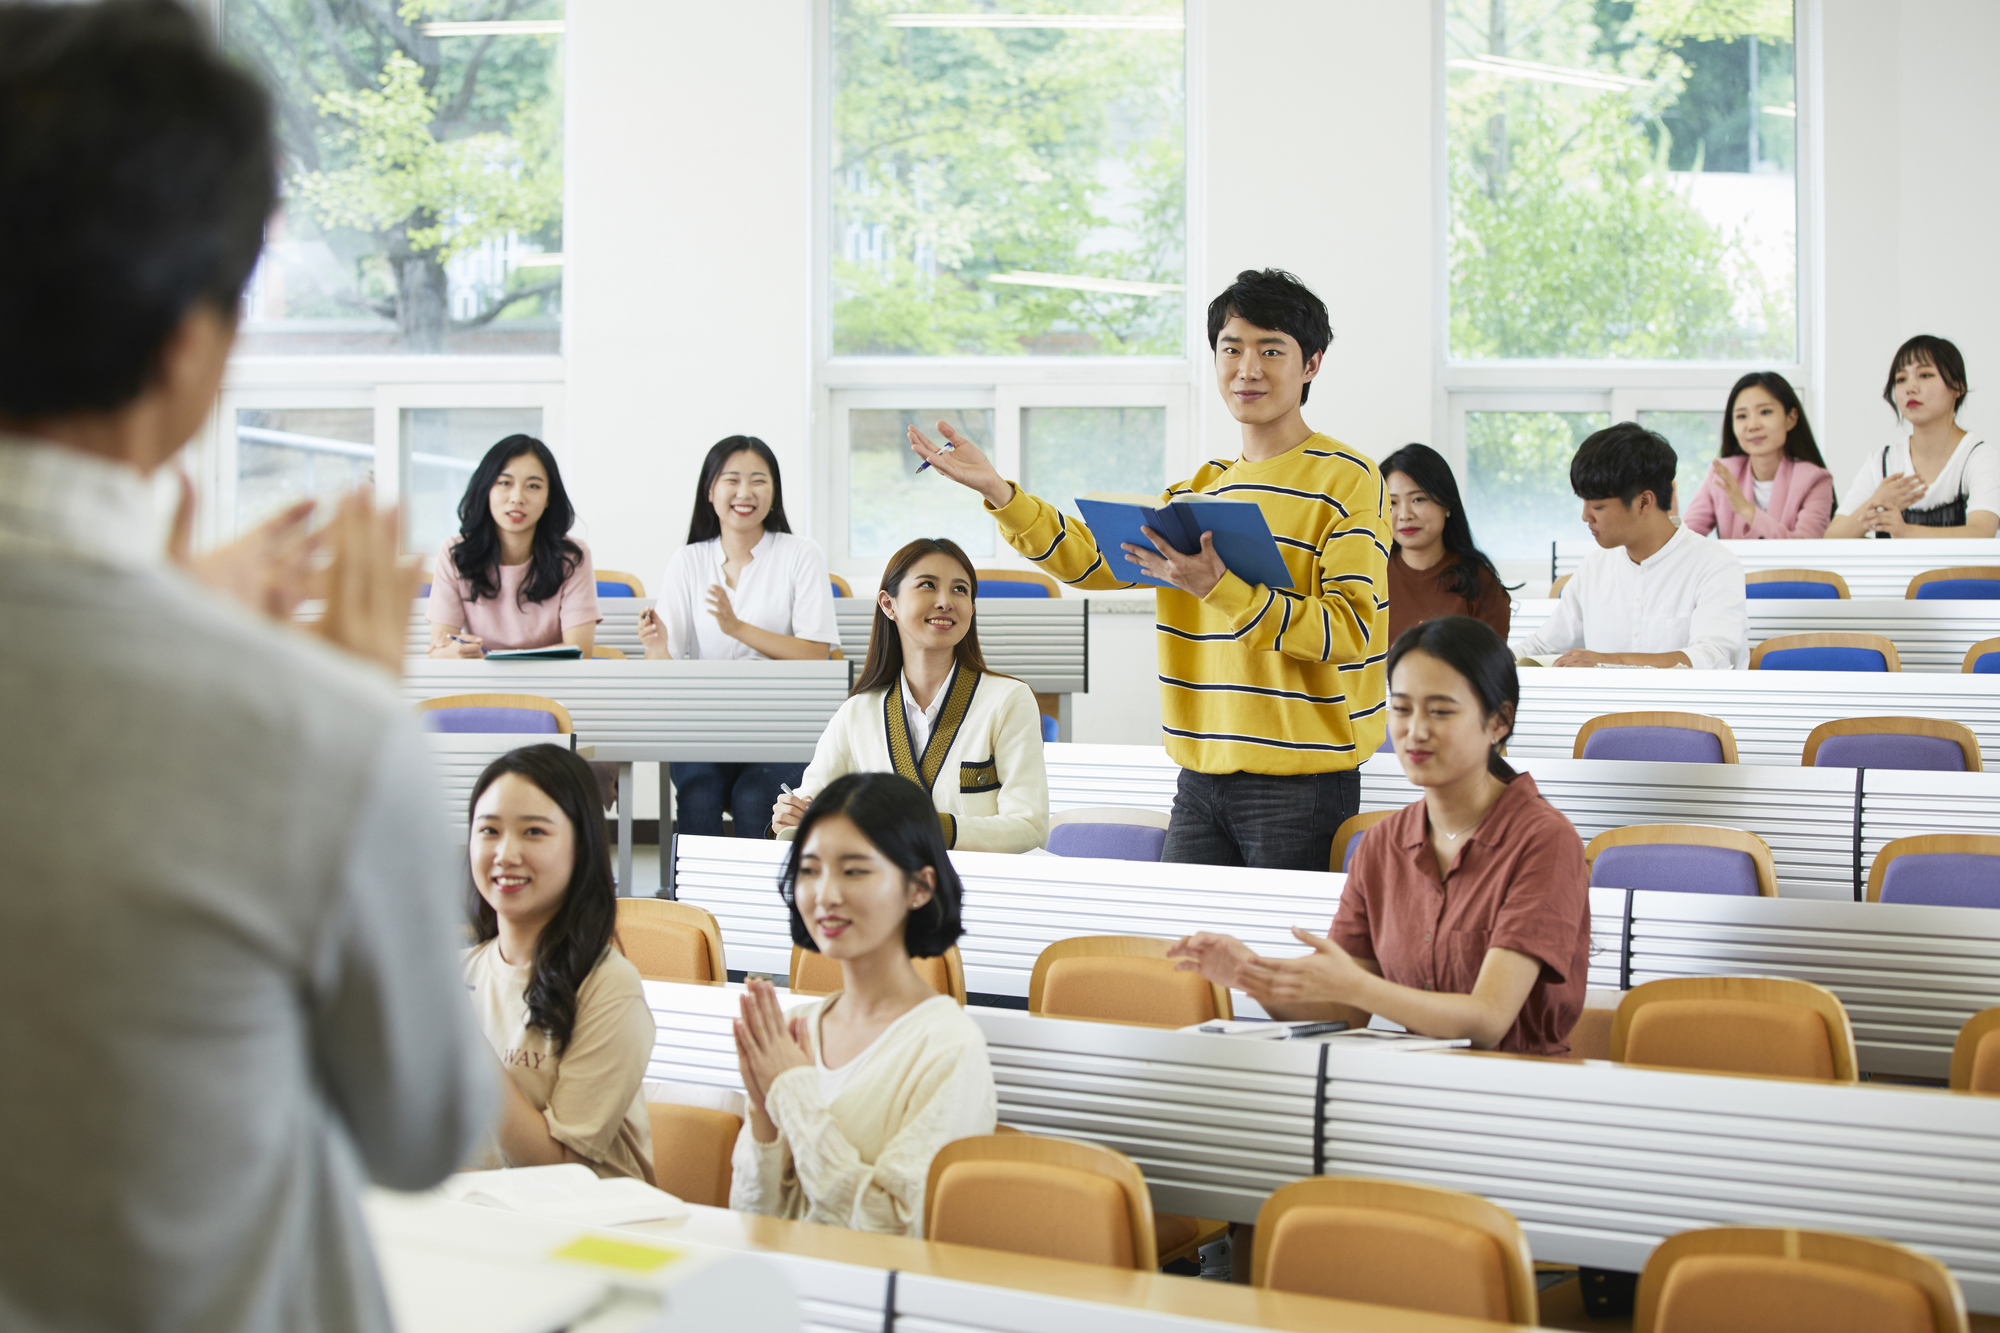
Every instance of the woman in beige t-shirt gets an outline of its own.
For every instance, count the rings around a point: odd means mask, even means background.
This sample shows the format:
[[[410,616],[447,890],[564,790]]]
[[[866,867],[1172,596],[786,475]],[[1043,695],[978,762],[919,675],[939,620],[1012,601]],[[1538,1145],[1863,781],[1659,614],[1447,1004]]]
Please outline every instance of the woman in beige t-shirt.
[[[579,1162],[602,1176],[628,1176],[654,1182],[651,1136],[641,1086],[656,1033],[637,970],[614,946],[615,898],[595,780],[587,763],[566,749],[543,743],[518,749],[490,763],[474,788],[470,822],[471,920],[478,944],[465,954],[464,975],[478,1019],[503,1068],[503,1106],[494,1142],[475,1167],[526,1166]]]

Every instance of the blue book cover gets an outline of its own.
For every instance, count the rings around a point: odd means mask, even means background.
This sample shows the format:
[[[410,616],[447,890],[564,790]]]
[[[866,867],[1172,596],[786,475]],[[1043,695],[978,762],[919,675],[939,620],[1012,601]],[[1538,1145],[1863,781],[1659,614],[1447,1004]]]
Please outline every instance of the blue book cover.
[[[1207,496],[1180,498],[1163,507],[1156,496],[1094,492],[1075,500],[1115,578],[1161,587],[1173,586],[1145,574],[1120,547],[1124,543],[1154,549],[1140,528],[1150,526],[1183,555],[1197,552],[1203,531],[1212,533],[1213,547],[1227,569],[1248,584],[1290,589],[1295,586],[1259,506],[1253,501]]]

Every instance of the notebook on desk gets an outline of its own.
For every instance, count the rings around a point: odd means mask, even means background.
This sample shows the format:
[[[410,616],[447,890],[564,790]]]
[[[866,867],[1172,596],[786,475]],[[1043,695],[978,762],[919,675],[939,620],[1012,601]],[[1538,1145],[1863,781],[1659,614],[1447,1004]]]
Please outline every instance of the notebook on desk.
[[[1259,506],[1253,501],[1205,495],[1182,497],[1162,506],[1158,496],[1095,492],[1076,498],[1077,505],[1115,577],[1158,587],[1173,586],[1144,573],[1121,548],[1126,543],[1148,550],[1156,549],[1141,529],[1150,526],[1183,555],[1199,552],[1203,532],[1211,533],[1214,549],[1227,569],[1249,584],[1289,589],[1295,586]]]
[[[540,648],[490,651],[485,656],[485,660],[494,661],[516,660],[533,661],[558,660],[574,660],[583,657],[582,649],[573,643]]]

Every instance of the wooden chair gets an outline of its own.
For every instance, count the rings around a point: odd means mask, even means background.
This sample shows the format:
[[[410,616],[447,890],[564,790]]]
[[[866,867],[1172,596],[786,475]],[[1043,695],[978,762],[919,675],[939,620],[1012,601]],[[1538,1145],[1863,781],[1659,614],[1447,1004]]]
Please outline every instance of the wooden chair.
[[[594,644],[589,656],[593,659],[616,660],[627,660],[629,655],[621,649],[611,646]]]
[[[1584,1006],[1573,1029],[1568,1036],[1570,1058],[1611,1060],[1611,1034],[1615,1024],[1616,1010],[1624,992],[1613,989],[1587,988],[1584,999]]]
[[[716,919],[706,910],[691,904],[649,897],[630,897],[617,899],[615,937],[618,947],[646,980],[722,985],[728,980],[723,941]]]
[[[1049,575],[1030,570],[976,569],[975,574],[978,587],[977,596],[988,596],[1058,598],[1061,594],[1061,585]]]
[[[1778,569],[1751,572],[1746,575],[1746,588],[1775,584],[1810,585],[1816,587],[1829,587],[1835,590],[1834,597],[1844,600],[1851,597],[1849,586],[1841,575],[1835,572],[1807,569]],[[1799,589],[1785,589],[1750,593],[1750,597],[1827,596],[1825,594]]]
[[[1565,574],[1553,580],[1548,593],[1548,599],[1560,599],[1563,590],[1575,575]]]
[[[1611,1058],[1619,1062],[1722,1073],[1762,1074],[1850,1083],[1857,1081],[1857,1058],[1851,1023],[1837,996],[1823,987],[1796,979],[1761,977],[1700,977],[1657,980],[1631,988],[1621,999],[1612,1030]]]
[[[2000,673],[2000,636],[1979,641],[1970,647],[1962,661],[1961,671],[1965,674],[1989,674]]]
[[[833,595],[837,598],[852,598],[853,594],[850,582],[838,574],[829,574]]]
[[[634,598],[643,598],[645,594],[643,583],[637,576],[619,571],[603,569],[597,569],[594,574],[599,596],[628,596]],[[622,593],[614,590],[607,592],[603,585],[607,584],[621,586],[629,590]]]
[[[1703,825],[1661,824],[1629,826],[1600,833],[1586,845],[1585,856],[1593,887],[1631,888],[1689,892],[1736,893],[1745,896],[1778,897],[1774,860],[1768,844],[1755,834],[1733,828]],[[1603,879],[1599,878],[1597,862],[1602,854],[1636,846],[1682,849],[1676,852],[1611,856]],[[1652,867],[1635,864],[1642,857],[1658,859]],[[1750,858],[1747,868],[1732,853]],[[1738,879],[1743,868],[1751,871],[1750,878]],[[1627,877],[1645,882],[1620,882]],[[1634,873],[1617,875],[1616,868]]]
[[[1345,871],[1361,835],[1376,824],[1398,812],[1394,809],[1363,812],[1344,820],[1337,830],[1331,848],[1329,872],[1341,873]]]
[[[1008,1133],[955,1140],[945,1145],[931,1161],[924,1201],[924,1239],[1141,1271],[1155,1270],[1159,1248],[1148,1186],[1138,1167],[1122,1154],[1094,1143],[1019,1133]]]
[[[733,1174],[731,1162],[734,1144],[743,1124],[741,1117],[713,1108],[669,1103],[647,1102],[653,1149],[653,1163],[657,1187],[689,1203],[727,1209]]]
[[[1714,1330],[1757,1330],[1761,1333],[1967,1333],[1969,1323],[1961,1289],[1947,1268],[1933,1258],[1898,1245],[1860,1236],[1774,1227],[1723,1227],[1679,1233],[1660,1244],[1648,1259],[1637,1286],[1633,1333],[1710,1333]]]
[[[842,988],[843,978],[837,962],[816,951],[794,945],[787,985],[794,993],[805,995],[827,995]],[[940,957],[911,959],[914,968],[926,983],[940,994],[949,994],[963,1008],[967,1003],[967,993],[960,954],[956,946],[951,946]]]
[[[1313,1177],[1281,1186],[1262,1204],[1256,1223],[1251,1276],[1252,1286],[1518,1325],[1539,1323],[1534,1266],[1527,1239],[1513,1215],[1478,1196],[1427,1185],[1354,1177]]]
[[[1906,600],[1942,600],[1961,599],[1984,600],[2000,599],[2000,567],[1953,567],[1923,572],[1912,579],[1906,589]]]
[[[1228,988],[1211,985],[1192,972],[1177,972],[1165,953],[1171,941],[1153,937],[1118,935],[1072,937],[1047,946],[1036,959],[1030,977],[1029,1013],[1041,1016],[1108,1021],[1171,1029],[1234,1016]]]
[[[1982,772],[1981,746],[1975,733],[1959,722],[1920,717],[1842,718],[1817,725],[1805,740],[1801,766],[1857,767]],[[1878,737],[1886,738],[1873,744],[1857,738]]]
[[[413,707],[427,731],[443,731],[570,735],[574,732],[570,716],[562,704],[541,696],[507,693],[470,693],[444,696],[420,702]],[[531,718],[524,716],[508,717],[509,712],[518,715],[544,714],[553,721],[553,725],[530,726]],[[431,719],[424,716],[436,713],[446,714],[447,718]]]
[[[1901,672],[1900,660],[1893,642],[1884,636],[1869,633],[1828,631],[1777,636],[1758,645],[1753,651],[1750,666],[1754,670],[1875,671]],[[1877,666],[1870,659],[1869,654],[1879,654],[1881,665]],[[1765,660],[1775,654],[1779,660],[1767,666]]]
[[[1059,856],[1149,861],[1158,862],[1170,822],[1166,813],[1129,807],[1077,807],[1051,812],[1047,850]]]
[[[1927,834],[1894,839],[1883,846],[1872,863],[1866,893],[1866,901],[1949,906],[2000,907],[2000,836],[1969,834]],[[1898,872],[1893,868],[1898,859],[1910,856],[1952,858],[1923,864],[1921,875],[1917,863],[1909,863]]]
[[[1632,759],[1654,762],[1703,762],[1738,763],[1738,752],[1732,729],[1721,719],[1693,713],[1666,711],[1636,711],[1603,715],[1590,719],[1579,729],[1573,745],[1573,758]],[[1715,737],[1714,744],[1700,739],[1704,735]]]
[[[1949,1086],[1958,1091],[2000,1095],[2000,1006],[1979,1011],[1963,1026],[1955,1043],[1950,1069]]]

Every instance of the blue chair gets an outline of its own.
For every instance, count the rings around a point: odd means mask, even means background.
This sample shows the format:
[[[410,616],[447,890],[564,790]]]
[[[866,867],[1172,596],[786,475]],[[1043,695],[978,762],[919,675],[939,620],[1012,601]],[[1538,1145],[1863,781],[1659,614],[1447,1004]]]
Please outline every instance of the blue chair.
[[[1914,577],[1906,589],[1906,600],[2000,600],[2000,567],[1955,567],[1925,572]]]
[[[1991,908],[2000,907],[2000,836],[1963,834],[1932,834],[1893,839],[1878,852],[1872,865],[1867,890],[1868,902]]]
[[[1780,636],[1765,641],[1752,652],[1751,670],[1863,672],[1901,672],[1900,660],[1893,642],[1880,635],[1851,632],[1818,632]]]
[[[2000,674],[2000,638],[1989,638],[1976,643],[1968,650],[1962,663],[1962,672],[1969,674]]]
[[[438,697],[416,705],[421,728],[428,732],[547,735],[567,735],[574,732],[570,717],[562,704],[539,696],[497,693],[480,693]]]
[[[1658,891],[1773,897],[1777,895],[1774,861],[1768,846],[1759,836],[1740,830],[1713,826],[1664,824],[1631,826],[1601,833],[1584,848],[1591,886]]]
[[[1377,823],[1396,813],[1395,809],[1363,812],[1349,818],[1340,825],[1334,839],[1329,871],[1345,873],[1363,835]]]
[[[1844,579],[1838,573],[1805,569],[1782,569],[1753,572],[1746,576],[1746,596],[1751,599],[1847,599],[1851,595]]]
[[[1042,738],[1046,743],[1059,741],[1059,723],[1056,719],[1046,714],[1040,714]]]
[[[1957,722],[1917,717],[1845,718],[1820,724],[1808,735],[1802,757],[1803,766],[1962,772],[1983,771],[1978,737],[1967,727]]]
[[[636,598],[645,596],[642,582],[635,576],[618,571],[602,569],[595,571],[597,596],[602,597]]]
[[[851,598],[853,594],[847,580],[838,575],[830,575],[832,596],[836,598]]]
[[[1169,816],[1155,811],[1121,807],[1084,807],[1052,812],[1047,850],[1057,856],[1159,862],[1166,835]]]
[[[1651,762],[1738,763],[1738,752],[1731,728],[1721,719],[1690,713],[1647,711],[1605,715],[1589,720],[1579,731],[1573,746],[1573,758]]]
[[[976,596],[980,598],[1057,598],[1060,594],[1059,585],[1050,576],[1034,571],[980,569],[975,571],[977,582]]]

